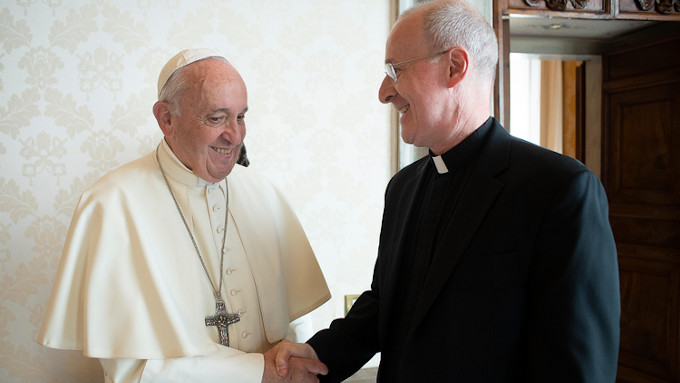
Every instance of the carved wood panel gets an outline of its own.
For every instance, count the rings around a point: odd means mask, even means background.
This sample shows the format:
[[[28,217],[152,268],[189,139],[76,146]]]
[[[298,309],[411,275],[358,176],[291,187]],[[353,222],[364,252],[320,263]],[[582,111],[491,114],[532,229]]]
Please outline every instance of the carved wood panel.
[[[680,264],[663,259],[669,254],[656,254],[660,260],[654,260],[653,251],[635,246],[619,246],[619,258],[622,305],[621,332],[619,382],[647,382],[651,381],[676,382],[678,378],[678,327],[671,324],[678,323],[679,314],[678,295],[680,288]],[[638,258],[640,252],[644,253],[642,257]]]
[[[529,14],[533,13],[552,12],[564,12],[564,16],[595,15],[599,14],[602,16],[606,16],[610,14],[610,4],[609,0],[508,0],[507,5],[508,13],[525,13]]]
[[[619,12],[622,18],[638,18],[653,17],[659,20],[665,19],[661,16],[665,16],[669,19],[678,19],[680,16],[680,0],[619,0]]]
[[[573,9],[584,9],[589,2],[589,0],[523,0],[526,4],[532,7],[540,7],[544,5],[549,9],[555,11],[564,11],[568,9],[568,5]]]
[[[628,379],[627,368],[671,383],[680,381],[678,366],[680,344],[678,340],[680,283],[680,187],[676,174],[680,167],[676,166],[677,156],[672,149],[680,131],[678,126],[680,105],[680,97],[677,92],[680,82],[614,93],[610,98],[611,144],[609,173],[610,219],[619,250],[621,276],[622,306],[620,364],[622,368],[619,375],[622,381],[649,381]]]
[[[680,34],[673,37],[663,36],[603,56],[605,130],[603,179],[610,203],[610,219],[619,254],[622,305],[621,336],[618,382],[680,382],[680,91],[680,56],[668,47],[680,45]]]
[[[600,19],[676,21],[680,20],[680,0],[504,0],[503,14],[521,14],[542,17]]]
[[[610,172],[608,180],[610,203],[614,205],[643,204],[672,207],[680,209],[680,189],[677,172],[680,167],[679,156],[673,145],[678,148],[680,109],[680,78],[670,83],[638,87],[613,93],[609,89],[609,142],[611,151],[609,157]]]

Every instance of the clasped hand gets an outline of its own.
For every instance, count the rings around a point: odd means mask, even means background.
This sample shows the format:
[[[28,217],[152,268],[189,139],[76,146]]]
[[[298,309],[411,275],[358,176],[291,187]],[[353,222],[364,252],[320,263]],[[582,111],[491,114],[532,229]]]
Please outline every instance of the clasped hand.
[[[294,343],[284,340],[268,351],[264,355],[265,366],[262,383],[287,382],[319,382],[317,375],[326,375],[328,372],[326,365],[321,362],[313,348],[307,344],[302,344]]]

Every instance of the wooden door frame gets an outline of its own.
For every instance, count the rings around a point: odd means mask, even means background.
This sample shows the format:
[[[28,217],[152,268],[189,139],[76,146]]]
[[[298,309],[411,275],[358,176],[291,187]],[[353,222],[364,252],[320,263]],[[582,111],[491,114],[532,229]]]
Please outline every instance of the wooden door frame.
[[[497,36],[499,57],[494,88],[493,107],[494,116],[506,130],[510,131],[510,82],[509,71],[510,35],[510,27],[508,18],[504,14],[507,0],[493,0],[493,14],[492,18],[494,30]]]

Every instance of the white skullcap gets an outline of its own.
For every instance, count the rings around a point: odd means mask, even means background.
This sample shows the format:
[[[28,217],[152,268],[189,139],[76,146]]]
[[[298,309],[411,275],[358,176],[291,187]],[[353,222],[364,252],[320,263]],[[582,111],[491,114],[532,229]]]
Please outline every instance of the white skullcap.
[[[219,57],[224,58],[222,55],[212,50],[203,48],[196,48],[192,49],[186,49],[181,51],[169,60],[161,70],[158,81],[158,93],[159,99],[161,91],[171,76],[176,70],[194,62],[212,57]]]

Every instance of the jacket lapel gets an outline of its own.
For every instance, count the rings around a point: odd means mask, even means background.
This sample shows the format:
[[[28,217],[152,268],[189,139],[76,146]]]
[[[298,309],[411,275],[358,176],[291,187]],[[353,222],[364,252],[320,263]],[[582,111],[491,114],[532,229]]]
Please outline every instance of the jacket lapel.
[[[482,151],[473,165],[472,173],[461,195],[456,208],[449,218],[441,242],[435,251],[429,273],[426,279],[418,307],[414,315],[413,329],[417,328],[452,273],[468,245],[486,216],[497,196],[504,187],[504,183],[496,178],[497,174],[507,168],[509,151],[509,134],[495,121]]]

